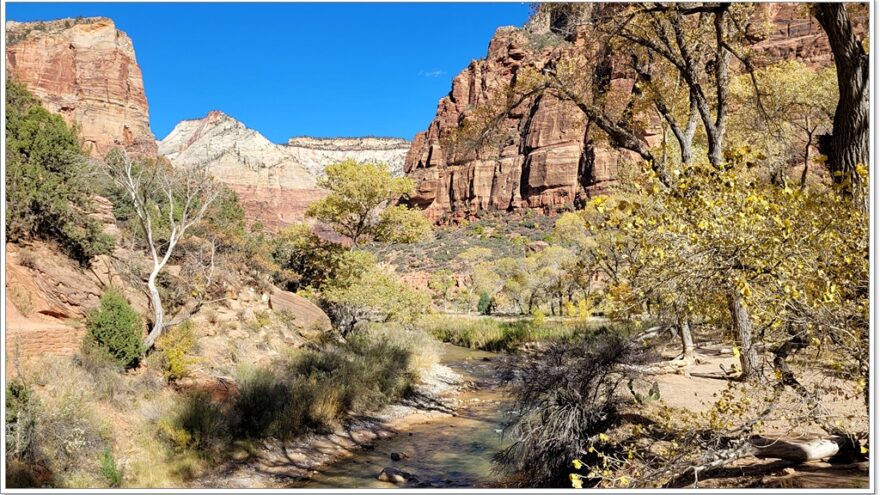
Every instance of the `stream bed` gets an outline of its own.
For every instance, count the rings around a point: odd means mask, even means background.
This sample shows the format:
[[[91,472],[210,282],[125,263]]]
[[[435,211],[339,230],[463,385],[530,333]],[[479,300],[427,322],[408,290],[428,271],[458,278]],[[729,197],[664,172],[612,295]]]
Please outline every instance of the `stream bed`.
[[[369,447],[323,467],[309,480],[295,486],[299,488],[365,488],[424,487],[450,488],[457,487],[493,487],[492,456],[507,444],[503,429],[512,408],[511,400],[504,395],[503,381],[498,377],[496,354],[444,344],[445,352],[440,362],[456,371],[468,385],[454,395],[451,401],[454,405],[455,415],[446,415],[415,423],[397,435],[377,441]],[[412,475],[413,480],[397,485],[376,479],[384,468],[392,468]],[[391,453],[404,454],[399,461],[392,460]]]

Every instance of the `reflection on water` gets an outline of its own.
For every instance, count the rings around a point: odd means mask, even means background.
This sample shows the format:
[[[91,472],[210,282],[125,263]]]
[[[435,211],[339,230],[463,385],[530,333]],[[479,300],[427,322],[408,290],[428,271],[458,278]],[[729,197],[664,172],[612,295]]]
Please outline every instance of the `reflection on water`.
[[[447,345],[442,362],[476,385],[476,390],[462,392],[458,397],[460,403],[455,417],[442,417],[408,427],[404,433],[376,442],[371,450],[364,450],[324,468],[309,481],[300,486],[306,488],[390,488],[396,486],[389,483],[378,481],[377,476],[386,466],[413,474],[419,480],[400,486],[451,487],[492,486],[491,457],[506,443],[501,431],[511,403],[504,396],[494,372],[494,364],[483,358],[494,359],[494,354]],[[391,459],[391,452],[404,453],[408,457],[395,462]]]

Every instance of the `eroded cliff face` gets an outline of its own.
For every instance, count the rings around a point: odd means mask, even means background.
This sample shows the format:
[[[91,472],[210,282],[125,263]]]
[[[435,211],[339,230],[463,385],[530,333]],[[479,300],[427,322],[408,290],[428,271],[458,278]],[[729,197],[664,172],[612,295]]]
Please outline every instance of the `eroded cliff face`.
[[[598,130],[572,103],[544,95],[525,102],[508,114],[497,126],[497,144],[455,156],[447,143],[466,119],[490,105],[493,98],[513,85],[517,74],[524,66],[540,70],[570,53],[586,50],[599,51],[592,41],[576,34],[566,43],[549,43],[553,38],[549,19],[537,18],[523,29],[508,27],[499,28],[490,42],[486,58],[474,61],[453,79],[450,93],[439,101],[436,116],[425,131],[416,135],[404,165],[404,172],[417,182],[417,190],[409,202],[424,209],[427,215],[436,220],[446,216],[463,217],[485,209],[512,210],[528,208],[547,212],[578,205],[592,195],[603,193],[617,179],[619,167],[627,160],[639,161],[634,153],[613,148]],[[796,4],[761,4],[759,12],[774,23],[768,35],[753,47],[756,64],[787,59],[797,59],[814,66],[834,65],[826,36],[816,21]],[[607,69],[610,90],[628,94],[634,82],[624,62],[611,57]],[[655,116],[644,116],[648,124],[639,132],[650,147],[661,143],[659,121]],[[857,31],[864,33],[867,27],[867,9],[856,11],[852,19]],[[619,115],[620,109],[606,109],[611,115]],[[590,66],[585,77],[596,68]]]
[[[286,147],[271,142],[255,130],[249,129],[242,123],[219,111],[212,111],[203,119],[181,121],[158,145],[158,152],[176,166],[207,166],[212,175],[237,193],[249,219],[259,220],[268,228],[273,229],[304,219],[305,210],[310,203],[324,196],[324,192],[317,188],[315,177],[299,163]]]
[[[526,30],[507,27],[498,30],[490,43],[487,58],[473,62],[453,80],[450,94],[440,100],[436,117],[425,132],[416,135],[404,166],[405,173],[417,182],[417,191],[410,201],[425,209],[429,217],[436,218],[446,213],[466,214],[485,209],[513,210],[523,208],[550,209],[572,205],[584,196],[599,190],[616,177],[619,162],[630,154],[616,152],[606,144],[591,142],[589,123],[571,102],[560,100],[548,94],[524,103],[508,114],[500,124],[496,133],[500,137],[493,149],[480,149],[461,157],[452,157],[444,142],[466,118],[491,102],[494,97],[513,85],[517,72],[525,66],[540,69],[572,47],[541,47],[536,35]],[[611,86],[627,85],[627,81],[618,73]]]
[[[403,164],[411,143],[406,140],[398,138],[365,137],[359,138],[329,138],[295,137],[288,141],[287,148],[299,163],[317,177],[322,176],[326,167],[330,164],[350,159],[360,163],[386,163],[393,176],[398,177],[403,175]]]
[[[12,21],[6,22],[6,60],[7,74],[23,84],[42,101],[46,108],[61,115],[69,123],[75,123],[87,149],[94,155],[101,156],[114,147],[121,147],[132,153],[149,156],[156,154],[156,144],[149,125],[149,115],[141,71],[137,63],[132,43],[126,34],[116,29],[112,20],[105,18],[83,18],[21,23]]]
[[[355,138],[325,139],[302,137],[292,138],[287,145],[273,143],[259,133],[220,111],[212,111],[203,119],[181,121],[159,144],[157,151],[175,166],[207,166],[214,177],[238,193],[249,219],[260,221],[271,230],[305,220],[305,211],[311,203],[325,196],[326,192],[316,185],[328,165],[348,159],[358,162],[388,162],[393,173],[401,176],[403,159],[409,147],[409,142],[401,139],[383,138]]]

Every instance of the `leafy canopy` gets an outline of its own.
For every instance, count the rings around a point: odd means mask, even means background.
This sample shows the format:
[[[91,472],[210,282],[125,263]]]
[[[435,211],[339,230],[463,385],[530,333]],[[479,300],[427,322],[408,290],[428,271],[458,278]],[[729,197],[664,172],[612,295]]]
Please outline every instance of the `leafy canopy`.
[[[391,207],[380,215],[376,215],[379,207],[412,192],[414,185],[411,179],[403,177],[392,177],[385,164],[363,163],[347,160],[327,167],[325,176],[319,182],[320,186],[330,191],[327,197],[312,204],[307,211],[307,215],[332,226],[337,232],[350,238],[356,247],[365,237],[379,236],[390,241],[412,242],[420,239],[429,228],[424,220],[420,221],[403,207]]]
[[[113,239],[103,233],[99,222],[87,215],[92,209],[93,190],[88,175],[90,169],[87,156],[79,144],[75,129],[69,128],[60,116],[51,114],[19,83],[7,79],[6,112],[6,188],[7,194],[6,231],[9,241],[18,242],[36,238],[50,239],[59,242],[70,257],[84,264],[97,255],[109,253],[113,246]]]

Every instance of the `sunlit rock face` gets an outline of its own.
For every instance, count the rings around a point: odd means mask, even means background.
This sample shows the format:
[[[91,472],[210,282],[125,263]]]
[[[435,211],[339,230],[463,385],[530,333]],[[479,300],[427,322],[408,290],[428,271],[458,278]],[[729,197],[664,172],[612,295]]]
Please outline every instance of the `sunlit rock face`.
[[[219,111],[212,111],[203,119],[181,121],[158,145],[159,154],[169,160],[173,166],[207,166],[212,176],[238,193],[249,220],[260,220],[266,227],[273,229],[304,219],[305,210],[311,202],[321,198],[325,194],[317,187],[316,179],[305,167],[301,166],[287,147],[273,143],[256,131],[248,128],[242,123]]]
[[[176,166],[207,166],[214,177],[238,193],[249,219],[261,221],[267,228],[276,229],[305,219],[305,211],[311,203],[325,196],[326,192],[316,185],[328,165],[348,159],[363,163],[368,162],[388,163],[393,174],[402,175],[402,163],[410,143],[402,139],[384,138],[350,138],[324,139],[303,137],[293,138],[286,145],[273,143],[256,131],[222,112],[213,111],[201,119],[181,121],[158,145],[159,154]]]
[[[102,156],[113,147],[121,147],[132,153],[150,156],[156,154],[156,144],[150,128],[148,109],[141,72],[137,63],[132,42],[126,34],[116,28],[112,20],[105,18],[81,18],[41,22],[22,23],[11,21],[6,23],[6,65],[9,76],[22,83],[51,111],[60,114],[69,123],[77,125],[85,145],[93,155]]]
[[[353,160],[360,163],[387,163],[390,172],[396,177],[403,176],[403,164],[411,143],[405,139],[376,137],[332,138],[295,137],[288,140],[287,147],[300,164],[316,177],[322,176],[327,165],[346,160]]]
[[[570,37],[570,43],[546,43],[554,34],[553,20],[538,16],[522,29],[507,27],[499,28],[490,42],[486,57],[472,62],[453,79],[450,93],[439,101],[435,117],[426,130],[416,135],[404,164],[404,172],[417,182],[417,191],[409,202],[424,209],[430,218],[466,216],[485,209],[515,210],[527,208],[545,211],[574,206],[593,195],[603,193],[617,179],[619,167],[627,160],[639,160],[633,153],[613,148],[593,124],[571,103],[546,95],[526,101],[507,115],[496,127],[494,145],[454,155],[447,142],[466,119],[490,105],[494,97],[512,86],[519,71],[525,67],[541,69],[571,53],[596,53],[600,49],[594,41],[576,33]],[[757,13],[773,23],[769,33],[752,47],[755,65],[796,58],[812,66],[831,66],[833,61],[826,35],[801,4],[760,4]],[[616,60],[612,54],[607,72],[611,94],[628,95],[634,82],[624,60]],[[642,115],[641,137],[651,146],[660,144],[662,138],[656,115]],[[867,26],[867,9],[856,6],[851,16],[857,32],[864,33]],[[582,15],[603,14],[602,9],[614,9],[614,5],[596,5]],[[620,115],[621,108],[605,108],[612,115]],[[595,67],[585,67],[585,77],[589,77]]]

